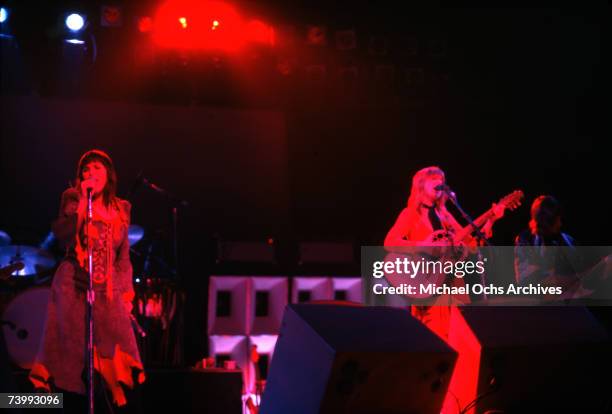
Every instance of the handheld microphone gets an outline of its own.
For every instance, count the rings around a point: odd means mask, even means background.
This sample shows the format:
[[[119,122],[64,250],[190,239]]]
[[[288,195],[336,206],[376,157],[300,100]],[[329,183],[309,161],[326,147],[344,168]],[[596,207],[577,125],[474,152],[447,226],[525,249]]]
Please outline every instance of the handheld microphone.
[[[92,196],[93,191],[94,187],[94,184],[92,179],[87,179],[89,180],[85,180],[86,186],[85,188],[86,194],[88,198]]]

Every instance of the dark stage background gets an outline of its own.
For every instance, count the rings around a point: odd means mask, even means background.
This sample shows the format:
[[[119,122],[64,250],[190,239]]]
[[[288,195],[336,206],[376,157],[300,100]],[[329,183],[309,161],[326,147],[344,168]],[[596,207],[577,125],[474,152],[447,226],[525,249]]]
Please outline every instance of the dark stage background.
[[[55,88],[45,89],[46,71],[30,67],[44,63],[54,67],[28,38],[22,42],[24,72],[14,70],[14,62],[7,60],[17,52],[2,52],[3,92],[0,124],[2,201],[0,228],[13,236],[13,242],[36,246],[44,239],[58,208],[60,194],[74,176],[78,156],[92,146],[110,152],[119,173],[119,195],[127,196],[139,174],[190,203],[180,210],[180,267],[184,285],[189,289],[187,331],[195,333],[187,343],[187,363],[203,355],[207,276],[213,271],[214,239],[261,240],[271,237],[286,245],[302,240],[350,240],[360,244],[381,244],[387,231],[406,202],[413,172],[434,163],[446,171],[448,184],[456,191],[465,209],[477,216],[502,196],[520,187],[527,195],[524,205],[496,224],[495,244],[511,244],[515,235],[528,224],[528,206],[538,194],[554,194],[566,209],[565,229],[583,244],[609,244],[610,217],[607,204],[610,174],[608,152],[610,97],[608,50],[604,46],[609,34],[610,7],[603,2],[559,8],[529,8],[435,7],[405,11],[393,5],[375,6],[365,2],[343,2],[326,6],[324,2],[266,4],[267,9],[275,11],[275,18],[297,23],[318,22],[390,32],[441,35],[448,41],[448,57],[425,67],[448,74],[448,83],[424,92],[399,96],[394,88],[376,90],[304,85],[299,77],[265,92],[265,104],[252,100],[164,100],[157,95],[109,96],[90,86],[106,83],[105,75],[94,71],[83,90],[96,92],[64,95]],[[170,261],[170,203],[142,186],[133,195],[133,222],[146,228],[146,237],[159,237]],[[278,272],[293,272],[288,266]]]

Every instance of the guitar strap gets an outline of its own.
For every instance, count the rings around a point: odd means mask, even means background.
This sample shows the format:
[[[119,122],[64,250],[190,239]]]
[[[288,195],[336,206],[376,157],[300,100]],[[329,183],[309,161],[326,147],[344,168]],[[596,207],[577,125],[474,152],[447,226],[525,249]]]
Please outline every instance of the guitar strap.
[[[443,229],[443,227],[440,219],[435,210],[435,205],[431,207],[423,204],[424,208],[428,209],[428,218],[432,227],[434,231],[441,230]]]

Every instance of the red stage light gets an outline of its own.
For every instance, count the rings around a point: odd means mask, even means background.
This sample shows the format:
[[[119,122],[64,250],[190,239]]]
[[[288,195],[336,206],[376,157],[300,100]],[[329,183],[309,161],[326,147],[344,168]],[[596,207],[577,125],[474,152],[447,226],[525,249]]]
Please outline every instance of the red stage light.
[[[122,25],[122,13],[121,8],[114,6],[109,6],[105,5],[101,7],[101,26],[107,27],[118,26]]]
[[[247,24],[246,29],[246,33],[248,40],[255,43],[259,43],[268,45],[273,46],[275,39],[274,32],[273,28],[258,20],[253,20]]]
[[[148,33],[152,31],[153,29],[153,21],[151,17],[143,17],[139,18],[137,23],[138,29],[141,33]]]
[[[154,42],[161,47],[188,49],[234,51],[242,47],[247,39],[245,35],[243,19],[233,6],[220,1],[170,0],[159,8],[155,18]]]

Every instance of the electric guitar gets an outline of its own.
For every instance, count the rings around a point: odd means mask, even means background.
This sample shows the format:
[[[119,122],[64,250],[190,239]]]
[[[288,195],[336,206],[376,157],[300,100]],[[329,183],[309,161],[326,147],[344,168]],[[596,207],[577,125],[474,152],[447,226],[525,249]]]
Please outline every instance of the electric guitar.
[[[412,253],[397,253],[393,252],[386,255],[385,262],[396,262],[397,258],[403,262],[405,258],[412,262],[439,261],[443,264],[464,259],[470,252],[470,248],[465,245],[465,241],[476,229],[480,229],[488,220],[495,217],[494,207],[492,207],[473,221],[474,225],[470,224],[455,232],[447,230],[438,230],[433,232],[424,240],[423,247],[416,247],[408,248]],[[430,269],[420,269],[410,274],[391,272],[385,272],[385,278],[391,286],[398,287],[402,285],[413,286],[412,292],[405,295],[415,299],[425,299],[435,295],[420,290],[421,285],[435,284],[440,287],[449,275],[443,272],[440,266],[431,266]],[[504,210],[514,210],[520,206],[525,194],[520,190],[516,190],[499,200],[497,204],[502,206]],[[454,286],[465,286],[463,279],[452,276]],[[450,246],[442,249],[435,243],[445,242]],[[445,252],[440,254],[441,249]]]

